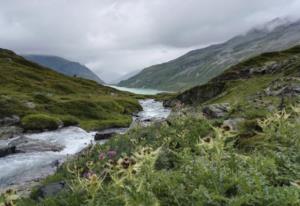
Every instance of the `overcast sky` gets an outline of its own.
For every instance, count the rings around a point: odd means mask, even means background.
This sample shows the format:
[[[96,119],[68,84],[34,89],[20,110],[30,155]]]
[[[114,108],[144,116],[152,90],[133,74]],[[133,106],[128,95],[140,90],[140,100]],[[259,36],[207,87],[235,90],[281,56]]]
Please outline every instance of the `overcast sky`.
[[[13,50],[20,54],[43,54],[60,56],[86,65],[103,79],[108,82],[130,72],[155,64],[170,60],[179,56],[192,49],[199,48],[213,43],[225,41],[235,35],[245,32],[254,26],[271,20],[275,18],[289,16],[295,18],[300,16],[300,0],[171,0],[34,0],[0,0],[0,47]]]

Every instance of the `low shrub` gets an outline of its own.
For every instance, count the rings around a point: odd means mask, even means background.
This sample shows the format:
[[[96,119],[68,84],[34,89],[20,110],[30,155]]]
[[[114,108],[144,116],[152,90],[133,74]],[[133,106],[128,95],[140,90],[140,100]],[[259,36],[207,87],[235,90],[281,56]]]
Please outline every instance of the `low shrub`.
[[[73,126],[78,125],[79,123],[79,119],[76,118],[76,117],[69,115],[65,116],[63,116],[60,118],[62,122],[64,127]]]
[[[54,130],[58,128],[61,123],[61,121],[57,118],[44,114],[32,114],[25,116],[22,120],[22,125],[25,130]]]

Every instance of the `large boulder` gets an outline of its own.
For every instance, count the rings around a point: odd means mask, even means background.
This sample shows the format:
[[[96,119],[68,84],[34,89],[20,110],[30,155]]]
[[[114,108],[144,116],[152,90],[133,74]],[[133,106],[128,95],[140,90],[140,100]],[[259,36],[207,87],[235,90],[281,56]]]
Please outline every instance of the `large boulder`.
[[[15,146],[1,145],[0,146],[0,157],[4,157],[8,155],[16,153],[16,148]]]
[[[230,104],[226,103],[221,103],[223,104],[212,104],[204,107],[202,111],[203,111],[204,115],[209,118],[220,118],[225,116],[229,113],[231,109]]]
[[[21,127],[13,126],[2,126],[4,127],[0,127],[0,140],[3,139],[1,140],[6,140],[20,135],[21,133],[22,135],[23,129]]]
[[[291,96],[289,97],[296,96],[300,96],[300,79],[297,77],[284,77],[286,78],[281,78],[274,81],[264,90],[265,94],[269,96]]]
[[[20,123],[20,117],[16,115],[14,115],[10,117],[5,117],[1,119],[0,120],[0,126],[8,126],[15,125]]]
[[[16,152],[20,153],[33,152],[37,152],[52,151],[57,152],[63,150],[64,147],[63,146],[47,142],[42,140],[38,140],[24,137],[18,137],[10,142],[10,143],[7,145],[11,147],[15,147]]]
[[[198,86],[197,86],[182,93],[176,97],[176,100],[178,100],[182,103],[190,105],[197,104],[199,104],[207,101],[218,96],[219,95],[224,91],[225,87],[226,84],[223,82],[212,82],[214,83],[209,83],[204,85]]]
[[[94,140],[97,141],[105,140],[109,139],[116,134],[117,134],[117,133],[113,131],[108,131],[110,132],[97,132],[94,137]]]
[[[224,129],[230,131],[234,131],[238,130],[240,126],[245,120],[244,118],[232,118],[234,119],[229,119],[224,121],[222,127]]]

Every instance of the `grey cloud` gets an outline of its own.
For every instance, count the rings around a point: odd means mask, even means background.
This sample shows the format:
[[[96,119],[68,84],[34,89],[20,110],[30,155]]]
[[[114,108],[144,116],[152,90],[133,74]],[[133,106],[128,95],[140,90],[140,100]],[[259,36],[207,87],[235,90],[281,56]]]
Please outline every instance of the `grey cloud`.
[[[87,65],[108,82],[124,74],[150,65],[167,61],[195,48],[228,39],[237,34],[242,33],[257,25],[264,23],[276,17],[289,16],[293,18],[299,18],[300,0],[254,0],[250,1],[240,0],[154,0],[50,0],[45,1],[33,0],[11,0],[0,2],[0,47],[11,49],[19,53],[49,54],[61,56]]]

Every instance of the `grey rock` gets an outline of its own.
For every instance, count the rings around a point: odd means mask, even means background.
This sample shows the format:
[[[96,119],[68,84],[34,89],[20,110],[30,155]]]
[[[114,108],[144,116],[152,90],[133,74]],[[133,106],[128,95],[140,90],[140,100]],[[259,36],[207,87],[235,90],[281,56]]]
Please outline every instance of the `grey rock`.
[[[16,115],[14,115],[10,117],[5,117],[1,119],[0,120],[0,126],[8,126],[15,125],[20,123],[20,117]]]
[[[217,82],[219,83],[207,84],[198,86],[188,90],[182,93],[176,97],[176,99],[185,104],[199,104],[207,101],[218,96],[219,95],[224,91],[225,87],[225,83],[223,82]]]
[[[238,130],[241,123],[245,121],[245,119],[243,118],[232,118],[234,119],[229,119],[224,121],[222,127],[224,129],[230,131],[234,131]]]
[[[207,116],[209,118],[219,118],[223,117],[227,114],[228,114],[231,109],[230,104],[226,103],[221,103],[223,104],[215,104],[209,105],[204,107],[202,111],[206,117]]]
[[[276,107],[273,105],[269,105],[267,108],[269,112],[273,112],[276,111]]]
[[[281,78],[274,81],[264,90],[265,94],[269,96],[289,96],[291,97],[300,96],[300,79],[296,77],[283,77],[285,78]]]
[[[51,143],[41,140],[32,139],[24,137],[18,137],[10,142],[8,145],[8,146],[17,148],[16,149],[16,152],[22,153],[31,152],[37,152],[52,151],[57,152],[63,150],[64,147],[63,146]]]
[[[36,108],[36,107],[35,103],[31,102],[25,102],[24,104],[27,108],[32,109]]]
[[[117,133],[113,131],[114,132],[97,132],[95,135],[94,140],[97,141],[105,140],[109,139],[116,134],[117,134]]]
[[[15,146],[1,145],[0,146],[0,157],[4,157],[8,155],[16,153],[16,149]]]
[[[5,140],[18,136],[21,134],[22,134],[23,130],[21,127],[13,126],[3,126],[5,127],[0,127],[0,139]]]
[[[280,94],[286,96],[299,96],[300,94],[300,84],[298,85],[291,85],[286,87],[282,90]]]
[[[50,184],[43,186],[39,188],[36,194],[37,194],[36,199],[41,199],[55,196],[56,195],[64,189],[65,189],[66,185],[65,182],[61,181],[61,182],[50,183]]]

